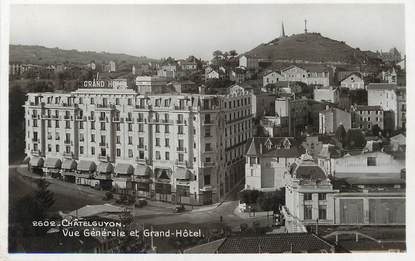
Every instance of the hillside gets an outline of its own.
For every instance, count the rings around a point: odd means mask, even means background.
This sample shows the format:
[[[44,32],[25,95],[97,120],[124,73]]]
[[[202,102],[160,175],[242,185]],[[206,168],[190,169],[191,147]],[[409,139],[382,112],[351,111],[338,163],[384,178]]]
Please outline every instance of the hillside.
[[[10,63],[18,63],[41,64],[58,64],[67,62],[71,64],[86,64],[92,61],[103,62],[115,61],[117,63],[124,61],[128,63],[143,63],[157,60],[144,57],[140,57],[124,54],[101,52],[95,52],[89,51],[83,52],[76,50],[65,50],[57,48],[49,48],[41,46],[19,45],[9,45],[10,55]]]
[[[370,52],[364,52],[349,46],[343,42],[338,41],[322,36],[318,33],[309,33],[305,34],[299,34],[293,35],[283,38],[278,38],[268,43],[259,45],[245,54],[264,59],[268,59],[274,61],[290,60],[291,61],[299,60],[311,62],[326,62],[354,64],[371,64],[378,63],[378,60],[373,58],[370,54]]]

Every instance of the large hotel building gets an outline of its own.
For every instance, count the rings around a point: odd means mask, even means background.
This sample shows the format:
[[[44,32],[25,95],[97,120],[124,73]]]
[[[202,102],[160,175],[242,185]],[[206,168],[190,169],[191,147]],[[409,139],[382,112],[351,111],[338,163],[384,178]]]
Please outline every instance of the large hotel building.
[[[126,82],[115,80],[106,86],[100,85],[88,85],[70,93],[29,93],[25,104],[26,144],[26,153],[29,165],[34,170],[41,170],[48,175],[61,177],[66,181],[103,189],[111,189],[155,200],[195,205],[210,204],[220,201],[244,178],[244,155],[245,143],[252,135],[251,97],[249,93],[237,85],[230,87],[228,95],[184,94],[162,94],[163,83],[155,77],[136,77],[137,89],[128,88]]]

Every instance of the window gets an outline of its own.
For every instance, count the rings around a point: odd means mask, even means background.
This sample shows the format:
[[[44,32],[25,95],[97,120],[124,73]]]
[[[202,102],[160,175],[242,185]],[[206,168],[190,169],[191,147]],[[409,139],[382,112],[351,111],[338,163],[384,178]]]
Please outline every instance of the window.
[[[156,160],[160,160],[161,158],[160,151],[156,151]]]
[[[95,130],[95,122],[93,121],[91,121],[91,130]]]
[[[368,157],[367,160],[367,166],[376,166],[376,157]]]
[[[70,129],[71,128],[70,125],[70,121],[65,121],[65,127],[66,129]]]
[[[49,128],[53,127],[52,126],[51,120],[48,120],[47,123],[47,127]]]
[[[209,175],[204,175],[204,185],[210,185],[211,183],[211,176]]]
[[[91,142],[95,142],[95,134],[91,134]]]
[[[132,136],[128,136],[128,145],[132,145]]]
[[[116,127],[116,131],[120,131],[120,123],[116,123],[115,126]]]
[[[80,133],[80,141],[83,142],[84,140],[84,134],[82,133]]]
[[[84,154],[84,147],[82,146],[81,145],[79,149],[80,153],[80,154]]]
[[[132,123],[128,123],[128,131],[132,131]]]
[[[160,133],[160,125],[158,124],[154,126],[156,127],[155,131],[156,133]]]
[[[56,145],[56,152],[59,152],[60,149],[59,145]]]
[[[165,133],[169,133],[169,125],[165,125]]]
[[[120,136],[118,134],[116,137],[116,144],[121,144],[120,140]]]
[[[132,100],[133,99],[129,98],[127,100],[128,105],[132,105]]]
[[[170,157],[169,152],[165,152],[165,160],[170,160]]]
[[[48,152],[51,152],[52,151],[52,147],[51,144],[48,144]]]
[[[144,159],[144,151],[139,151],[139,159]]]
[[[169,138],[166,138],[165,141],[165,147],[170,147],[169,142]]]
[[[121,157],[121,149],[117,148],[116,151],[116,155],[117,157]]]
[[[128,152],[128,156],[129,158],[133,158],[133,153],[132,149],[129,149]]]
[[[322,220],[328,219],[327,218],[327,206],[325,205],[319,205],[319,216],[318,218]]]
[[[183,127],[184,126],[180,125],[178,127],[178,134],[183,134]]]
[[[160,138],[156,138],[156,146],[160,146]]]
[[[115,101],[116,105],[119,105],[120,104],[119,99],[120,98],[116,98]]]
[[[91,147],[91,155],[95,155],[95,147]]]
[[[178,160],[179,162],[183,162],[184,160],[184,154],[180,153],[178,155]]]
[[[144,124],[141,123],[137,126],[139,127],[139,132],[144,132]]]
[[[318,193],[318,200],[326,200],[326,193]]]
[[[304,220],[308,220],[312,219],[312,206],[310,205],[304,205]]]
[[[304,193],[304,200],[312,200],[312,193]]]
[[[206,143],[205,146],[205,151],[211,151],[212,150],[211,145],[210,143]]]
[[[105,122],[101,122],[100,125],[100,129],[102,130],[106,130],[106,129],[105,125],[106,126]]]
[[[79,129],[84,129],[84,126],[83,121],[80,121],[79,124]]]
[[[205,137],[211,137],[211,131],[210,127],[206,127],[205,130]]]

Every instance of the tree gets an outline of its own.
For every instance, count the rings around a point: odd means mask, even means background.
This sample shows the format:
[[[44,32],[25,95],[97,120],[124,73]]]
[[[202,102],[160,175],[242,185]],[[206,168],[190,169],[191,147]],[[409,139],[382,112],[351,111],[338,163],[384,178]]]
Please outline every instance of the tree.
[[[234,57],[238,55],[236,51],[237,50],[230,50],[229,53],[230,56]]]
[[[239,193],[240,200],[242,203],[251,204],[256,203],[259,196],[260,196],[261,192],[257,190],[244,190]]]
[[[344,146],[344,144],[346,136],[346,131],[343,125],[341,124],[337,129],[335,135],[338,141]]]
[[[379,124],[376,124],[372,126],[372,135],[375,136],[380,136],[381,134],[381,130],[379,126],[377,125]]]
[[[216,58],[222,55],[223,55],[222,51],[218,50],[216,50],[213,52],[213,56]]]
[[[284,205],[285,203],[285,191],[286,190],[282,189],[281,190],[277,190],[272,192],[269,192],[261,193],[258,198],[257,201],[260,206],[262,210],[267,211],[277,210],[278,209],[280,205]]]
[[[347,132],[345,140],[345,145],[347,149],[359,149],[363,148],[366,144],[366,140],[364,135],[362,131],[357,129],[351,130],[353,129],[349,129]]]
[[[37,182],[37,189],[35,192],[35,200],[41,212],[39,214],[39,218],[46,218],[48,209],[55,203],[54,194],[54,193],[49,190],[48,191],[48,186],[51,184],[43,179],[39,179]]]

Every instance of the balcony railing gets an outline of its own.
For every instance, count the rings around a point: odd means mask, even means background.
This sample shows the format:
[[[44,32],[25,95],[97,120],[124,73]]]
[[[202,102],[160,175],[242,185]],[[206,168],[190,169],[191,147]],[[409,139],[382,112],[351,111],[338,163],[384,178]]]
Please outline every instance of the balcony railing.
[[[128,122],[133,122],[133,118],[125,118],[125,121]]]
[[[73,158],[74,155],[73,152],[64,152],[63,155],[65,158]]]
[[[101,147],[107,147],[108,145],[108,143],[104,142],[100,142],[99,145]]]
[[[109,156],[107,155],[99,155],[98,158],[101,162],[102,161],[108,162],[109,160]]]
[[[65,120],[69,120],[71,118],[70,115],[65,115],[64,118]]]
[[[32,142],[33,142],[37,143],[41,141],[37,138],[32,138]]]
[[[190,167],[190,165],[188,161],[187,160],[183,161],[177,160],[175,161],[175,165],[181,166]]]
[[[215,162],[202,162],[202,167],[213,167],[217,164]]]
[[[177,147],[176,150],[180,152],[186,152],[186,148],[182,147]]]
[[[36,156],[40,156],[41,154],[39,150],[32,150],[30,151],[31,155]]]
[[[106,117],[99,117],[99,121],[106,121]]]
[[[120,119],[122,118],[118,117],[114,117],[113,120],[113,122],[120,122]]]
[[[64,140],[64,144],[70,145],[71,143],[71,141],[69,140]]]

